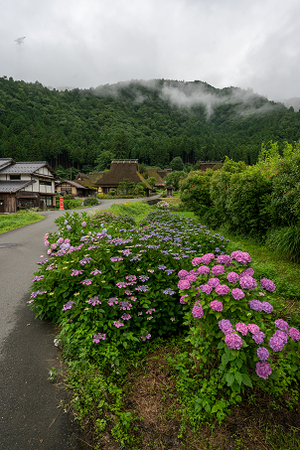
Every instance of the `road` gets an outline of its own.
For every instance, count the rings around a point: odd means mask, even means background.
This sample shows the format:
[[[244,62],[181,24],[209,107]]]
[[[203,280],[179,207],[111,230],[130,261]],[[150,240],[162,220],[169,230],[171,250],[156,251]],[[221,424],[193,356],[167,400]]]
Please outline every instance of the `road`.
[[[0,450],[25,450],[29,449],[40,450],[86,449],[91,447],[84,444],[70,413],[64,413],[63,408],[59,408],[60,401],[66,399],[67,392],[48,381],[49,369],[59,367],[58,351],[53,344],[55,334],[55,326],[48,321],[34,320],[34,314],[26,303],[30,297],[29,291],[34,273],[38,268],[36,262],[42,259],[42,255],[46,256],[46,248],[43,241],[44,233],[56,231],[54,220],[65,211],[42,212],[45,218],[41,221],[0,235],[0,397]],[[114,203],[123,203],[127,200],[102,200],[97,209],[107,209]],[[138,199],[131,199],[127,201],[138,201]],[[94,207],[83,210],[96,209]]]

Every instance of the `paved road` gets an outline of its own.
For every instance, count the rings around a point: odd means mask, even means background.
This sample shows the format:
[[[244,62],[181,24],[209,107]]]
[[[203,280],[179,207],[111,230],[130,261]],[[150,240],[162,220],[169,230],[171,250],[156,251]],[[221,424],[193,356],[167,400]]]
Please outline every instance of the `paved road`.
[[[58,352],[53,343],[55,332],[54,325],[46,321],[34,320],[34,314],[26,303],[30,297],[29,291],[34,273],[38,268],[36,262],[40,260],[42,255],[47,256],[43,240],[44,233],[57,230],[53,220],[65,212],[55,211],[42,213],[47,217],[41,221],[0,235],[0,394],[0,450],[25,450],[29,449],[42,450],[86,449],[92,447],[84,445],[70,414],[63,412],[62,408],[58,408],[61,399],[65,398],[67,394],[47,380],[51,367],[59,367]],[[109,208],[112,203],[123,203],[127,200],[103,200],[97,208],[102,209]]]

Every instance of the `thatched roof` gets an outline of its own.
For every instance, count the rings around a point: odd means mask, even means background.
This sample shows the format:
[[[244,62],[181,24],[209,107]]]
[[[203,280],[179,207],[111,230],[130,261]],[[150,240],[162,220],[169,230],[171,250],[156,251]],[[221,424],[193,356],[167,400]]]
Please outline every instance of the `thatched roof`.
[[[141,182],[145,183],[148,189],[151,189],[151,187],[138,171],[138,160],[113,160],[111,163],[110,170],[103,175],[100,180],[95,183],[95,186],[115,188],[118,187],[119,183],[126,179],[136,184]]]
[[[88,174],[89,175],[82,173],[78,173],[78,175],[76,177],[76,182],[85,187],[91,189],[97,189],[97,185],[96,187],[95,183],[98,182],[105,172],[92,172]]]
[[[222,165],[222,163],[218,161],[198,161],[199,167],[200,165],[199,170],[204,171],[206,171],[208,169],[216,169],[221,167]]]
[[[166,169],[162,170],[159,170],[157,171],[161,178],[165,178],[168,174],[172,172],[172,169]]]
[[[147,168],[147,170],[149,177],[152,177],[156,179],[155,187],[156,186],[164,186],[164,182],[163,179],[158,172],[158,169],[156,168]]]

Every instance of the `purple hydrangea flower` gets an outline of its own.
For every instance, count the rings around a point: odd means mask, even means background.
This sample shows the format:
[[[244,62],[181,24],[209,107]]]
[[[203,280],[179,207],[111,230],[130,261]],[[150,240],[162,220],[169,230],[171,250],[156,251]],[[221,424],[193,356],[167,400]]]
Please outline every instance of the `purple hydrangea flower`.
[[[65,304],[63,306],[62,310],[65,311],[72,308],[75,303],[74,301],[70,301]]]
[[[212,274],[215,275],[222,275],[224,273],[225,269],[223,265],[216,265],[212,267]]]
[[[239,350],[242,347],[243,341],[241,337],[235,333],[230,333],[232,334],[227,334],[225,337],[225,343],[227,344],[228,348],[233,349]]]
[[[215,288],[215,292],[219,295],[226,295],[228,294],[230,290],[228,286],[226,285],[219,285]]]
[[[214,287],[218,287],[216,286],[220,285],[220,280],[217,278],[210,278],[207,283],[209,286]]]
[[[203,311],[202,304],[201,306],[200,302],[195,302],[195,303],[192,310],[192,314],[194,318],[200,319],[202,318],[204,313]]]
[[[293,341],[298,342],[300,339],[300,334],[299,330],[293,327],[291,327],[288,332],[288,334],[291,338]]]
[[[190,282],[186,280],[182,279],[178,282],[177,288],[178,287],[180,289],[189,289],[190,287]]]
[[[227,275],[227,280],[231,283],[236,283],[239,279],[239,275],[237,273],[233,272],[229,272]]]
[[[235,251],[231,253],[231,258],[234,259],[241,264],[246,264],[251,262],[251,258],[249,254],[246,252],[239,251]]]
[[[288,331],[289,327],[288,323],[282,319],[277,319],[275,322],[275,326],[279,329],[283,331]]]
[[[211,294],[212,290],[212,287],[207,284],[203,284],[205,285],[201,285],[200,284],[199,289],[201,289],[202,292],[208,294],[208,295]]]
[[[276,330],[273,335],[273,336],[278,337],[285,343],[283,344],[287,344],[288,340],[288,334],[285,332],[280,330]]]
[[[189,274],[185,277],[185,281],[186,280],[190,282],[195,282],[197,279],[197,275],[195,274]]]
[[[248,324],[248,329],[250,332],[250,333],[255,335],[256,334],[260,331],[260,329],[258,325],[254,324]]]
[[[215,311],[221,312],[223,310],[223,306],[222,302],[215,300],[210,303],[210,307]]]
[[[119,327],[125,326],[123,325],[125,324],[120,321],[114,321],[113,324],[116,328],[121,328]]]
[[[234,288],[233,290],[232,288],[231,294],[235,300],[240,300],[245,297],[245,296],[244,292],[240,289],[238,288]]]
[[[257,355],[259,359],[263,361],[263,360],[267,360],[269,357],[269,351],[264,347],[258,347],[257,351]]]
[[[276,288],[276,287],[273,281],[272,281],[268,279],[265,278],[260,280],[261,286],[265,289],[271,292],[273,292]]]
[[[227,266],[229,266],[231,262],[231,258],[232,259],[230,255],[219,255],[217,258],[217,263],[223,264]]]
[[[248,268],[246,269],[240,273],[240,277],[248,276],[253,277],[254,273],[254,270],[252,268]]]
[[[106,336],[106,334],[98,333],[94,335],[93,338],[93,342],[95,343],[99,343],[101,339],[102,340],[105,340]]]
[[[193,259],[192,262],[193,265],[197,265],[201,264],[202,260],[201,257],[197,257]]]
[[[268,302],[262,302],[262,311],[264,311],[266,313],[270,314],[273,310],[273,306]]]
[[[257,362],[256,365],[256,374],[261,378],[267,379],[272,372],[272,370],[269,364],[265,361],[261,362]]]
[[[95,306],[102,303],[101,302],[100,300],[99,302],[99,296],[96,296],[92,298],[87,301],[87,303],[93,305],[91,306]]]
[[[210,272],[210,268],[208,266],[202,265],[196,270],[198,272],[196,273],[203,274],[208,274]]]
[[[189,273],[188,271],[184,270],[180,270],[178,273],[178,277],[182,279],[184,279]]]
[[[250,276],[244,276],[240,278],[240,282],[239,283],[241,288],[243,289],[247,289],[251,290],[257,287],[257,284],[255,279]]]
[[[256,344],[262,344],[264,340],[265,336],[264,332],[260,331],[257,333],[252,335],[252,339],[254,340]]]
[[[242,323],[238,322],[240,323],[237,323],[235,327],[237,329],[235,330],[239,332],[244,336],[246,336],[248,333],[248,326],[246,324]]]
[[[273,335],[270,339],[269,341],[269,345],[273,351],[278,352],[283,350],[284,345],[285,345],[283,340],[280,337],[276,336]]]
[[[211,260],[215,258],[215,255],[212,253],[208,253],[204,255],[200,258],[200,260],[199,265],[200,263],[202,264],[206,264],[204,265],[210,264]]]
[[[251,309],[256,311],[261,312],[262,310],[262,303],[258,300],[251,300],[248,302]]]
[[[175,291],[173,289],[169,288],[165,290],[162,292],[166,295],[171,295],[175,294]]]
[[[225,319],[221,319],[218,323],[218,325],[221,330],[224,334],[228,334],[232,332],[233,330],[232,325],[230,321],[231,320]]]

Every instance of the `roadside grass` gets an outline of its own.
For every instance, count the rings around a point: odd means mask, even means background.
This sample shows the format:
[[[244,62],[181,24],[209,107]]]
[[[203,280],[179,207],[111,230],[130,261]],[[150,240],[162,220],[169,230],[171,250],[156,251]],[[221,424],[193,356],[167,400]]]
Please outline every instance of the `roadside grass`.
[[[45,218],[44,217],[34,212],[28,211],[21,211],[15,214],[10,214],[0,215],[0,234],[22,227],[29,224],[37,222]]]
[[[216,422],[197,425],[197,411],[192,412],[187,406],[188,394],[197,390],[197,372],[187,364],[188,356],[191,350],[183,333],[176,336],[169,336],[165,339],[157,338],[148,342],[137,352],[125,351],[120,364],[123,368],[121,377],[114,368],[103,373],[94,361],[82,360],[72,360],[66,361],[67,368],[64,374],[64,382],[72,392],[72,401],[63,407],[73,409],[75,419],[81,424],[83,431],[83,439],[88,447],[97,450],[110,448],[108,443],[114,441],[119,444],[112,444],[111,448],[131,450],[217,450],[221,449],[246,450],[300,450],[300,408],[298,403],[292,411],[289,405],[289,398],[280,399],[258,389],[248,392],[244,399],[220,425]],[[226,234],[226,238],[230,239],[231,251],[238,249],[246,251],[251,255],[256,278],[271,278],[277,286],[275,301],[279,316],[299,328],[300,318],[300,265],[282,260],[267,249],[247,239]],[[109,210],[118,215],[127,214],[139,220],[155,208],[144,202],[127,202],[120,205],[114,205]],[[196,217],[190,212],[178,212],[186,217]]]

